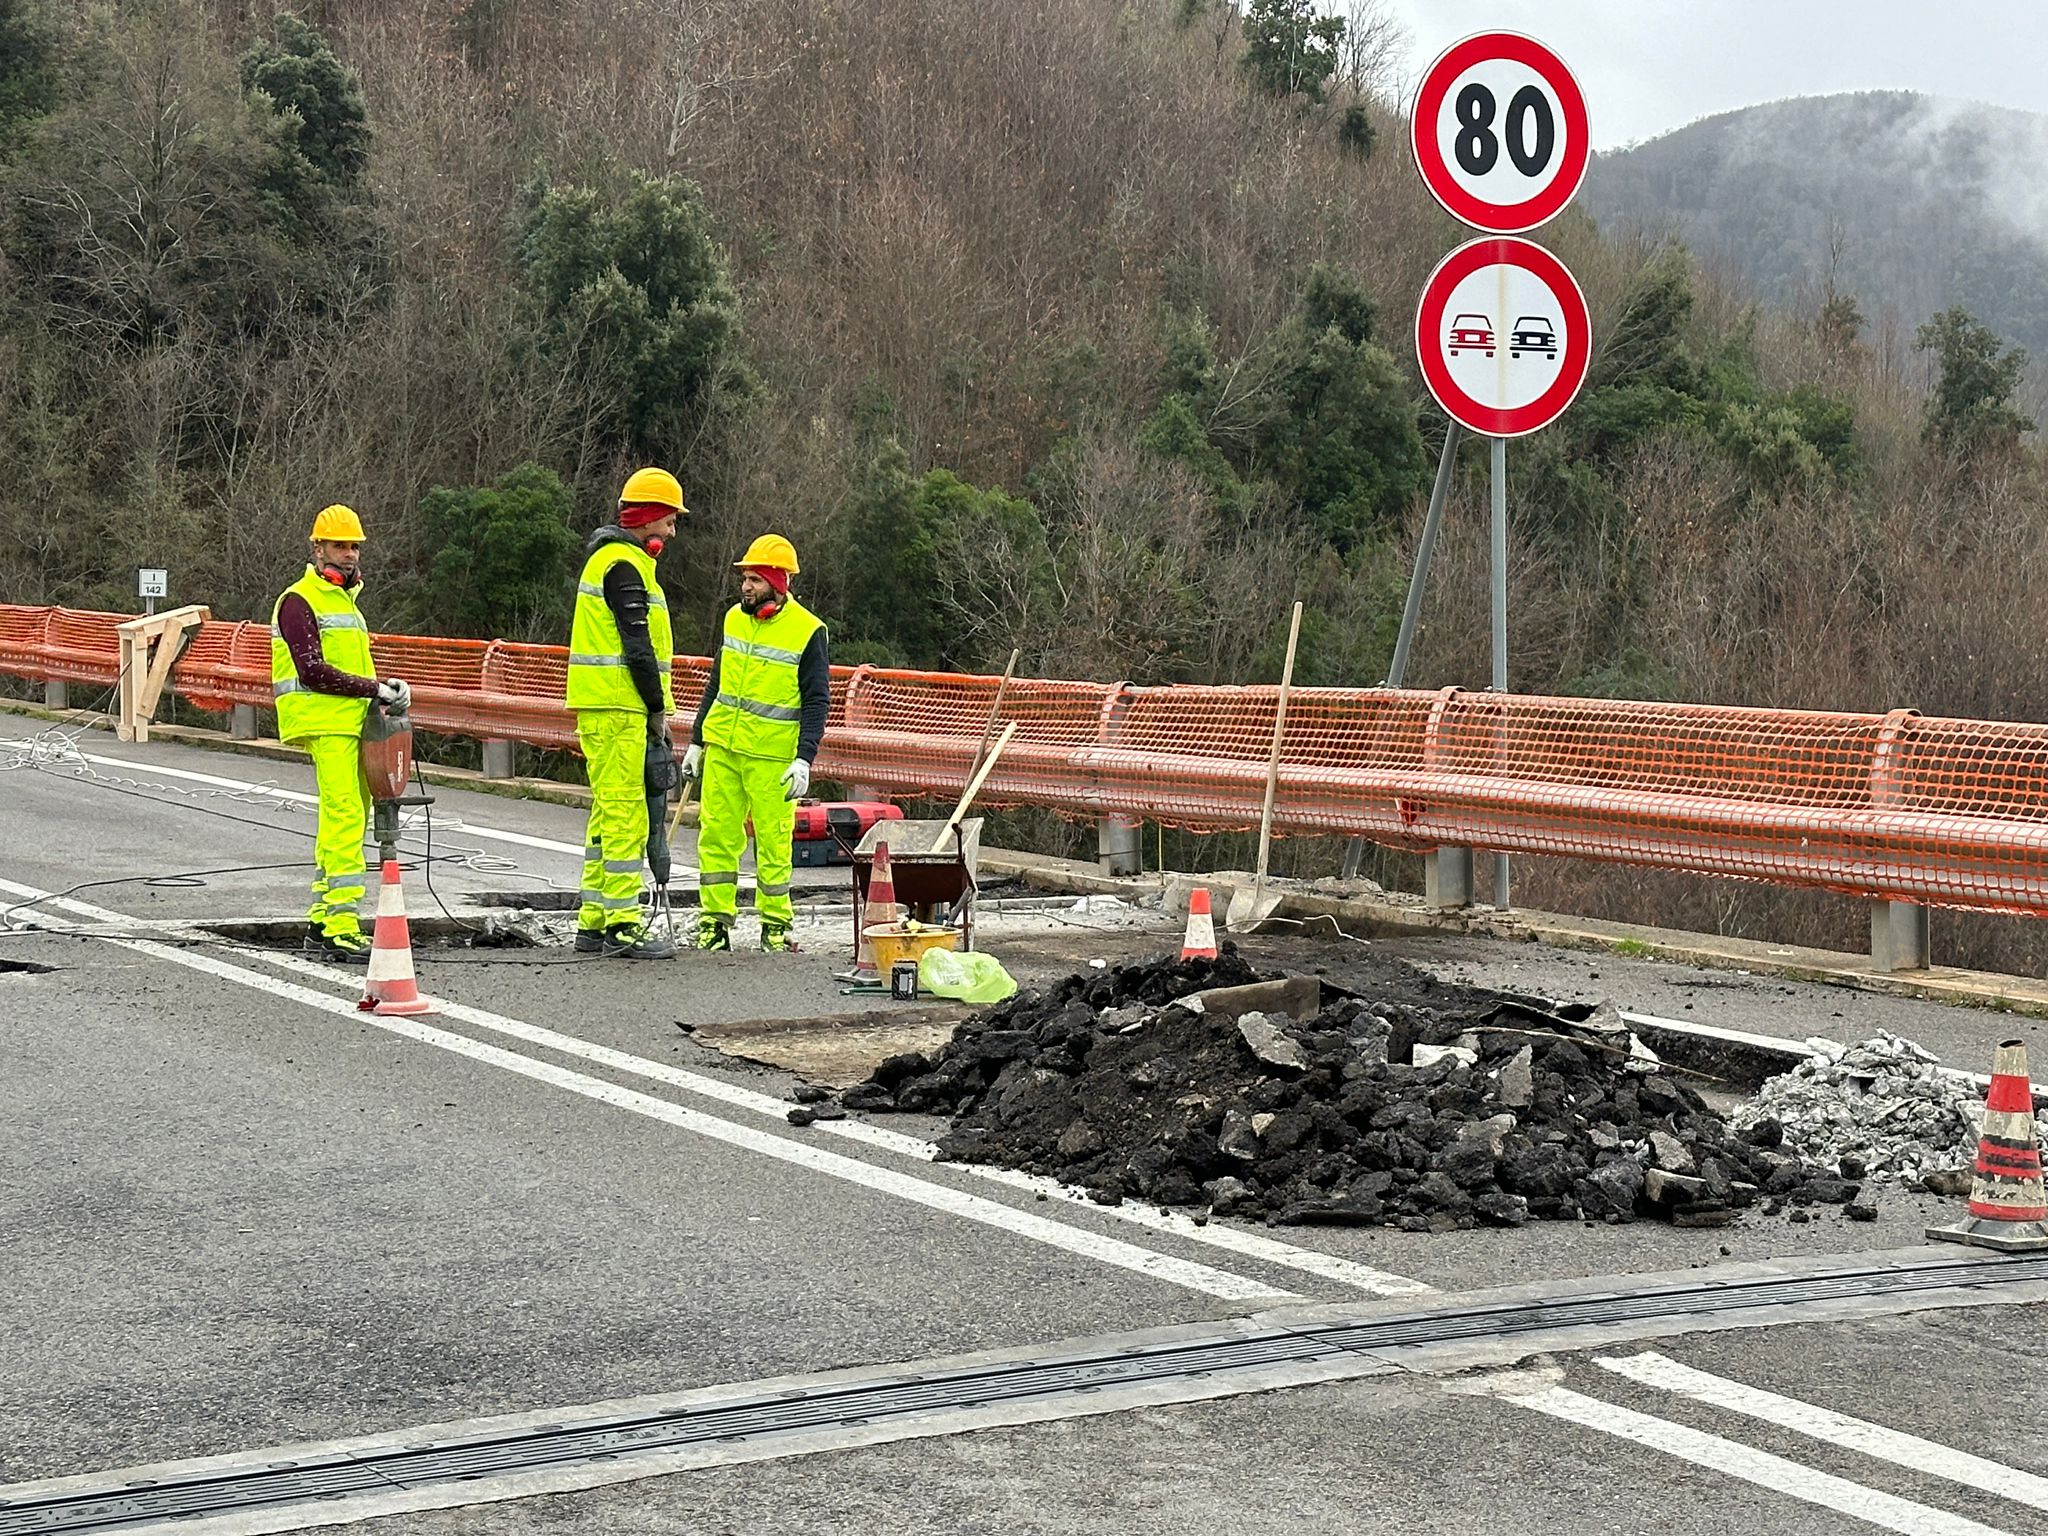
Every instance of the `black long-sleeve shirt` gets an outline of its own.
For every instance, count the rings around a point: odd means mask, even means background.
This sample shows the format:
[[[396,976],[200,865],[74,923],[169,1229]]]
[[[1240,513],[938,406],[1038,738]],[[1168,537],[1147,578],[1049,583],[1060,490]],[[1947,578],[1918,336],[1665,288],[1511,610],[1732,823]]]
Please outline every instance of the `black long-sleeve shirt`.
[[[637,570],[623,559],[607,568],[603,581],[604,598],[619,630],[623,656],[630,676],[651,717],[663,717],[667,713],[661,683],[660,661],[654,652],[648,620],[650,595]]]
[[[807,763],[813,762],[821,746],[830,710],[830,673],[828,633],[822,624],[808,641],[798,663],[801,718],[796,756]],[[692,730],[692,743],[703,746],[703,724],[719,692],[724,633],[722,624],[712,638],[711,667]]]

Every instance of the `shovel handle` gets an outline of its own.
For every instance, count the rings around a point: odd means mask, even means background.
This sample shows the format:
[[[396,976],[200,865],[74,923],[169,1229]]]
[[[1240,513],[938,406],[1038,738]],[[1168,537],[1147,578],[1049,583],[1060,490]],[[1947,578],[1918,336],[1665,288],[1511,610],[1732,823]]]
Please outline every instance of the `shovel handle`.
[[[965,814],[982,785],[1018,728],[1018,723],[1012,720],[1004,729],[985,758],[981,762],[967,785],[958,804],[928,851],[934,854],[942,852],[948,833],[956,833]]]
[[[1262,808],[1255,889],[1261,898],[1268,871],[1273,810],[1276,797],[1279,762],[1282,748],[1303,606],[1299,600],[1293,606],[1287,649],[1277,701],[1275,721]]]

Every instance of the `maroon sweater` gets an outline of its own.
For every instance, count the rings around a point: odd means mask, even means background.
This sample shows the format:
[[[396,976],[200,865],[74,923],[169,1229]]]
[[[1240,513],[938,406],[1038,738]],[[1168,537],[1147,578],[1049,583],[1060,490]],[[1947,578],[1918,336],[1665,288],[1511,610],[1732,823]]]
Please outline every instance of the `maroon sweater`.
[[[378,679],[345,672],[326,662],[322,651],[317,622],[309,603],[295,592],[283,596],[277,615],[278,633],[288,647],[300,682],[312,691],[349,697],[374,698]]]

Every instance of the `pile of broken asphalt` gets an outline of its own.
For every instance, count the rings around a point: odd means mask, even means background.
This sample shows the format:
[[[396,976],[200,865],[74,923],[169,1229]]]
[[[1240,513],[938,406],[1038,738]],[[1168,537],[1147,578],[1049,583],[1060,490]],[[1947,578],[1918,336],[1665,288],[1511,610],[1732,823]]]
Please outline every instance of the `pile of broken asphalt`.
[[[846,1110],[932,1112],[951,1119],[938,1141],[943,1158],[1020,1168],[1084,1187],[1106,1205],[1134,1199],[1286,1224],[1328,1223],[1436,1231],[1547,1220],[1667,1220],[1696,1227],[1725,1224],[1742,1208],[1841,1204],[1856,1218],[1875,1217],[1856,1184],[1792,1154],[1769,1119],[1737,1135],[1683,1078],[1646,1055],[1614,1014],[1441,982],[1396,960],[1375,963],[1370,981],[1334,989],[1310,977],[1262,977],[1228,943],[1217,961],[1163,958],[1069,977],[1043,991],[1028,990],[964,1022],[937,1053],[893,1055],[840,1099]],[[1216,990],[1275,983],[1238,996]]]

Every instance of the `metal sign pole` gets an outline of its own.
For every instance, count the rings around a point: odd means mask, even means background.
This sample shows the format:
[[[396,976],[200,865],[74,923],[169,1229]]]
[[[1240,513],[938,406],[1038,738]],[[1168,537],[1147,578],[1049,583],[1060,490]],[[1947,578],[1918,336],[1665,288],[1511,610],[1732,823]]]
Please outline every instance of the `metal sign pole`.
[[[1393,654],[1384,685],[1391,688],[1403,688],[1413,636],[1417,626],[1427,576],[1443,518],[1456,453],[1463,429],[1455,419],[1449,421],[1443,448],[1417,550],[1416,559]],[[1341,866],[1341,878],[1347,881],[1357,878],[1365,845],[1365,838],[1352,838],[1347,845]]]
[[[1406,669],[1414,632],[1418,622],[1426,578],[1443,517],[1456,452],[1462,432],[1460,424],[1453,419],[1448,424],[1444,445],[1417,551],[1416,561],[1385,685],[1394,689],[1404,686]]]
[[[1496,436],[1491,439],[1491,587],[1492,687],[1496,692],[1505,693],[1508,685],[1507,639],[1507,525],[1506,502],[1506,438]],[[1495,856],[1495,907],[1503,911],[1510,909],[1510,882],[1509,855],[1502,851]]]

